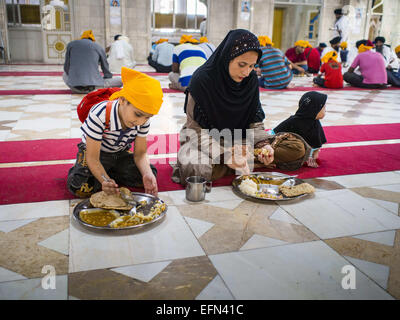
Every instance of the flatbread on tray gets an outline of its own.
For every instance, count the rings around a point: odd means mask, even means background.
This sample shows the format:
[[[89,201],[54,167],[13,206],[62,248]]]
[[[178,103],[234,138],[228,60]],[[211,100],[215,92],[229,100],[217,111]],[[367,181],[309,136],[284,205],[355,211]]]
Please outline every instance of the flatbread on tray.
[[[279,191],[283,194],[288,197],[292,197],[304,194],[312,193],[315,192],[315,188],[311,185],[307,183],[301,183],[301,184],[294,186],[288,186],[282,185],[279,187]]]
[[[101,191],[94,194],[90,197],[90,203],[91,203],[93,207],[98,208],[108,209],[123,210],[128,210],[132,209],[132,205],[127,204],[121,197],[119,194],[108,195],[103,191]],[[130,190],[123,187],[119,189],[122,191],[120,192],[131,192],[129,191]],[[127,190],[122,190],[122,189],[126,189]]]

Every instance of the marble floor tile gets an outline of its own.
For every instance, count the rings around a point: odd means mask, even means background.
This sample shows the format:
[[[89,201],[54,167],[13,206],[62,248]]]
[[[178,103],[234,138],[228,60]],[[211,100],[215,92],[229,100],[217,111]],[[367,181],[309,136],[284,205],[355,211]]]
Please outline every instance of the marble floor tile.
[[[356,266],[368,276],[380,285],[387,290],[387,292],[397,299],[400,299],[400,230],[396,230],[393,242],[392,244],[393,232],[386,232],[361,235],[353,237],[349,237],[337,238],[325,240],[327,244],[341,255],[347,257],[353,258]]]
[[[42,282],[43,278],[22,280],[0,283],[0,300],[67,300],[68,296],[67,289],[68,291],[67,275],[61,275],[55,277],[55,289],[44,287],[42,286]],[[43,273],[43,277],[46,275]]]
[[[356,289],[343,290],[342,281],[344,276],[341,272],[342,268],[350,263],[320,240],[311,242],[301,243],[214,255],[208,256],[225,283],[236,299],[254,299],[259,300],[268,299],[298,299],[305,300],[310,299],[314,300],[337,299],[343,300],[394,299],[389,294],[361,272],[356,269]]]
[[[291,204],[281,204],[280,206],[291,215],[322,239],[325,239],[374,232],[389,230],[400,228],[400,218],[394,215],[383,208],[355,193],[349,190],[345,189],[316,193],[312,199]]]
[[[217,275],[200,293],[195,299],[198,300],[234,300],[234,298],[231,293],[228,289],[219,275]]]
[[[323,179],[336,182],[342,185],[347,188],[362,187],[370,187],[382,185],[396,184],[400,184],[400,179],[399,175],[398,175],[393,172],[381,172],[377,173],[360,174],[341,176],[331,177],[327,177]]]
[[[206,256],[173,260],[160,272],[147,282],[140,281],[124,274],[105,269],[77,272],[68,274],[68,293],[77,298],[91,300],[97,299],[140,300],[172,300],[195,299],[209,284],[217,275],[216,270]],[[217,282],[213,288],[209,288],[206,293],[212,294],[221,293],[226,297],[225,292],[222,292],[221,285]]]
[[[74,272],[146,263],[189,257],[204,255],[204,252],[200,246],[194,235],[178,211],[176,207],[170,206],[164,219],[156,225],[142,232],[138,232],[128,235],[118,235],[114,233],[99,233],[83,229],[73,221],[71,222],[70,233],[69,272]]]
[[[208,204],[190,205],[179,205],[178,209],[188,222],[204,250],[208,254],[213,254],[240,250],[254,235],[258,235],[274,239],[278,241],[292,242],[301,242],[317,240],[316,236],[301,224],[294,222],[294,218],[286,217],[286,221],[282,221],[282,213],[280,216],[281,220],[271,218],[276,211],[281,209],[274,203],[269,204],[257,203],[248,201],[244,201],[238,206],[232,210],[224,208],[219,208]],[[251,241],[253,247],[256,246],[270,245],[270,242],[260,241],[257,242]]]
[[[18,280],[22,280],[27,279],[27,278],[19,274],[4,268],[0,267],[0,283],[3,282],[13,281]]]
[[[53,217],[41,218],[6,233],[0,231],[0,267],[4,268],[29,278],[33,278],[42,277],[42,268],[46,265],[52,265],[55,269],[58,275],[68,273],[68,257],[64,254],[54,250],[45,247],[39,244],[40,243],[64,230],[68,231],[69,221],[69,216],[61,216],[59,217]]]
[[[57,201],[38,202],[30,203],[24,203],[4,205],[0,205],[0,221],[10,221],[32,219],[44,217],[61,216],[65,216],[69,215],[69,200],[59,200]]]

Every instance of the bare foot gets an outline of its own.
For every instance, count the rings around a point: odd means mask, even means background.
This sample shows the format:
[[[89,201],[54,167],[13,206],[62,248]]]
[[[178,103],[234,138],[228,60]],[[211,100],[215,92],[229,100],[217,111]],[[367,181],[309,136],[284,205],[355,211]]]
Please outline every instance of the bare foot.
[[[287,87],[288,88],[294,88],[295,86],[295,84],[293,83],[289,83]]]

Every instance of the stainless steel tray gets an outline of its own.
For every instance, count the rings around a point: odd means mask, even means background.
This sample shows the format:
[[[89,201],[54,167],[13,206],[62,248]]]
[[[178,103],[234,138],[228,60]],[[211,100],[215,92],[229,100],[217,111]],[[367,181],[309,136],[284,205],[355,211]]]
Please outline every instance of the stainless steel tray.
[[[158,201],[165,204],[166,208],[159,216],[150,221],[140,224],[132,226],[117,228],[113,228],[109,226],[99,227],[101,226],[95,226],[85,222],[80,218],[80,214],[81,210],[87,209],[94,208],[90,202],[90,199],[83,200],[83,201],[76,205],[73,211],[73,216],[76,221],[85,227],[90,229],[97,230],[103,230],[112,231],[116,232],[126,230],[137,230],[157,222],[164,218],[166,214],[168,208],[164,201],[156,197],[149,194],[135,192],[131,192],[137,202],[145,200],[147,203],[143,210],[139,210],[145,215],[149,214],[152,206]],[[126,215],[130,211],[114,210],[112,211],[116,211],[122,215]]]
[[[234,193],[243,198],[250,200],[258,200],[262,202],[281,201],[285,201],[297,199],[303,197],[310,195],[311,194],[303,194],[296,196],[292,197],[288,197],[283,194],[279,192],[279,186],[283,184],[290,186],[294,186],[299,184],[304,183],[304,181],[294,176],[291,176],[276,172],[259,172],[248,175],[242,175],[235,178],[232,183],[232,186]],[[273,181],[280,180],[284,181],[280,184],[267,184],[269,183],[260,184],[265,193],[272,195],[281,196],[283,198],[277,199],[264,198],[251,195],[244,193],[240,190],[239,186],[242,180],[247,177],[253,177],[261,179],[268,181]]]

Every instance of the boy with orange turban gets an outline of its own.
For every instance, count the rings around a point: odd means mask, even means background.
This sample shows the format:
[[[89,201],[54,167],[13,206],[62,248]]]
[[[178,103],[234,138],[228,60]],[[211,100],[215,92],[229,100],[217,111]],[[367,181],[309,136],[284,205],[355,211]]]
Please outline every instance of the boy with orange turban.
[[[153,78],[134,70],[123,67],[121,71],[123,88],[111,95],[109,101],[103,101],[93,106],[81,128],[83,132],[82,142],[78,144],[77,163],[69,170],[67,182],[68,189],[75,195],[79,197],[88,197],[92,194],[102,190],[108,194],[118,193],[120,185],[131,187],[144,187],[146,193],[157,195],[158,190],[156,178],[157,170],[150,163],[147,156],[147,147],[146,138],[150,125],[150,118],[159,112],[163,99],[163,95],[160,82]],[[132,142],[134,142],[134,153],[130,152]]]
[[[332,88],[338,89],[339,88],[343,88],[343,83],[342,68],[341,64],[337,60],[339,54],[335,51],[330,51],[324,55],[321,59],[322,64],[319,75],[313,79],[314,84],[321,87]],[[322,74],[325,74],[325,78],[322,78]]]

